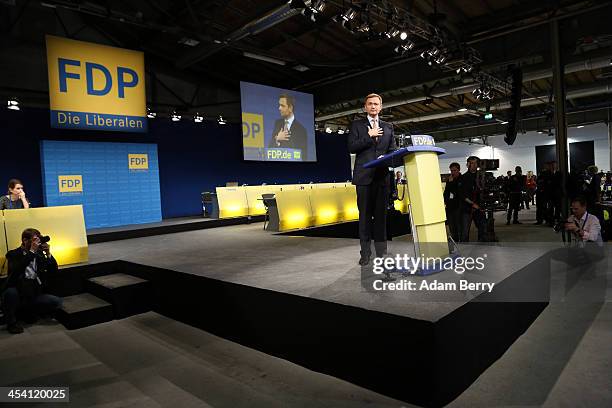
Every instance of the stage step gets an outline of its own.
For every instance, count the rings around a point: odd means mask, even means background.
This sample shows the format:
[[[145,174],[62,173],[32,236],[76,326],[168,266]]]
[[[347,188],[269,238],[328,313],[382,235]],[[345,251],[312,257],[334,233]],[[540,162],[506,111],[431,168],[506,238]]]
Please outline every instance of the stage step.
[[[132,275],[121,273],[117,273],[91,278],[85,281],[85,287],[87,291],[104,300],[112,304],[115,318],[120,319],[133,315],[146,312],[151,310],[151,285],[149,281]]]
[[[113,309],[111,304],[95,296],[87,293],[65,297],[64,296],[62,308],[57,313],[56,317],[58,321],[64,325],[67,329],[71,330],[89,326],[113,320]]]

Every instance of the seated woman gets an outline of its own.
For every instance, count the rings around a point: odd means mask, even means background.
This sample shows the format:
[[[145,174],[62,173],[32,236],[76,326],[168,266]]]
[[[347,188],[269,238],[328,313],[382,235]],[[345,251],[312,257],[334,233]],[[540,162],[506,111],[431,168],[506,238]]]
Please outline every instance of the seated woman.
[[[26,209],[30,207],[30,205],[26,197],[25,193],[23,189],[23,185],[20,180],[16,179],[11,179],[8,184],[8,195],[0,197],[0,210],[11,209]]]

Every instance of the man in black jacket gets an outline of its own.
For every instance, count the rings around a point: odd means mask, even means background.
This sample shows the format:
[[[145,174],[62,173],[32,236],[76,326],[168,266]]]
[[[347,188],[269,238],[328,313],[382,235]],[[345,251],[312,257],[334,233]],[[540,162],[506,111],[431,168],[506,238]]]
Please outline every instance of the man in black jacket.
[[[451,174],[446,183],[444,193],[443,193],[446,210],[446,215],[451,236],[455,242],[460,242],[462,237],[462,226],[463,220],[462,216],[463,208],[463,185],[462,176],[460,172],[460,165],[454,161],[449,167]]]
[[[467,158],[467,171],[462,176],[462,181],[463,193],[462,198],[463,202],[462,211],[462,215],[463,219],[461,241],[464,242],[469,242],[469,238],[472,221],[474,222],[478,231],[478,242],[485,242],[487,238],[486,233],[486,217],[484,211],[480,206],[481,202],[481,187],[478,182],[478,174],[479,158],[475,156],[471,156]]]
[[[2,296],[2,305],[6,318],[8,331],[13,334],[23,333],[23,329],[17,322],[17,312],[20,308],[27,312],[30,320],[35,320],[35,315],[50,315],[61,306],[61,299],[53,295],[43,293],[44,284],[48,274],[57,272],[58,266],[56,261],[51,254],[49,244],[41,241],[41,234],[37,229],[27,228],[22,233],[22,245],[18,248],[10,251],[5,255],[8,262],[8,276]]]
[[[516,166],[515,171],[515,175],[511,176],[508,182],[509,205],[507,215],[507,220],[506,225],[509,225],[512,217],[513,224],[521,224],[518,220],[518,212],[519,212],[523,194],[526,188],[526,176],[522,175],[522,169],[520,166]]]
[[[301,150],[301,161],[306,161],[308,158],[308,138],[306,129],[300,122],[295,119],[294,111],[295,107],[295,99],[292,95],[283,94],[279,96],[279,111],[281,118],[275,121],[274,129],[267,148],[289,148]]]
[[[356,187],[359,216],[359,231],[361,250],[359,264],[363,266],[369,263],[371,255],[371,239],[373,238],[377,257],[383,256],[386,252],[386,215],[390,184],[387,167],[363,168],[364,164],[396,149],[392,124],[379,120],[379,114],[382,108],[382,98],[376,94],[369,94],[365,100],[365,109],[367,113],[367,118],[353,121],[351,125],[348,140],[348,145],[350,153],[356,154],[352,182]]]

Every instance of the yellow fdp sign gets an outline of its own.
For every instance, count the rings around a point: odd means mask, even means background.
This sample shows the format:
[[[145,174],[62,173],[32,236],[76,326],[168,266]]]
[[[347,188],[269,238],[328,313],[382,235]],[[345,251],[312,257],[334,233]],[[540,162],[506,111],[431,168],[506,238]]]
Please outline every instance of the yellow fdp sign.
[[[253,148],[264,148],[264,134],[263,115],[242,112],[242,119],[243,146]]]
[[[144,54],[140,52],[50,36],[46,36],[49,85],[51,126],[55,128],[70,128],[135,132],[147,132],[145,85]]]
[[[59,175],[58,177],[59,193],[72,193],[83,192],[83,188],[82,175]]]
[[[128,166],[130,170],[146,170],[149,168],[148,159],[148,154],[128,154]]]

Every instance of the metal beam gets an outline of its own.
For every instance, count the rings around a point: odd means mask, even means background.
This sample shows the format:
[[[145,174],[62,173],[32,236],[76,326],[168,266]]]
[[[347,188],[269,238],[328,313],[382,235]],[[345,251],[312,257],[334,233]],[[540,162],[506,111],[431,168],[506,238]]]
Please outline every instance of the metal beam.
[[[564,66],[561,53],[561,39],[559,31],[559,20],[553,20],[550,24],[553,79],[553,86],[555,110],[555,126],[556,156],[558,168],[561,174],[561,189],[562,193],[561,212],[561,216],[564,220],[568,215],[568,207],[566,185],[568,170],[567,124],[566,121],[566,100],[564,78]]]
[[[477,123],[479,124],[463,125],[442,129],[430,129],[424,128],[412,129],[419,133],[435,135],[436,141],[449,141],[464,138],[480,137],[484,135],[492,136],[505,134],[506,130],[506,126],[499,123]],[[567,113],[567,122],[569,126],[574,126],[582,124],[589,124],[606,122],[608,108],[604,107],[593,110],[581,110]],[[521,122],[521,127],[523,132],[540,130],[545,127],[547,122],[546,115],[539,115],[528,118],[523,118]]]
[[[608,56],[579,61],[568,64],[565,68],[566,73],[603,68],[609,66],[612,56]],[[431,96],[438,98],[453,95],[457,95],[472,92],[478,85],[475,83],[468,84],[455,87],[451,87],[437,92],[432,92]],[[384,107],[388,108],[408,104],[424,101],[430,96],[420,94],[408,97],[390,100],[384,102]],[[345,109],[331,113],[321,115],[316,117],[316,121],[323,121],[340,117],[351,114],[363,112],[363,107]],[[553,72],[549,69],[540,69],[526,72],[523,77],[523,83],[540,79],[552,77]],[[417,84],[412,87],[417,87]]]

